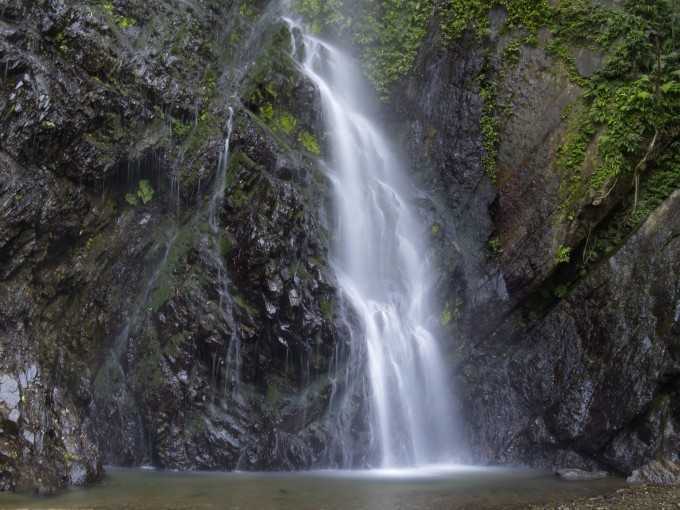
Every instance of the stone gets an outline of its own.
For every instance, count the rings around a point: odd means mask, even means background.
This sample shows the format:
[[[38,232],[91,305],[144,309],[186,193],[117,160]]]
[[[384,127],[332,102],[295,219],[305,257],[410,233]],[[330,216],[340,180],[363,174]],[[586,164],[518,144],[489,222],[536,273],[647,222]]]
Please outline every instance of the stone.
[[[603,479],[610,475],[605,471],[590,471],[574,468],[563,468],[556,471],[556,475],[560,478],[567,481],[589,481]]]
[[[680,464],[665,459],[663,460],[655,460],[650,462],[636,470],[627,478],[627,482],[633,484],[646,484],[664,486],[680,486]]]

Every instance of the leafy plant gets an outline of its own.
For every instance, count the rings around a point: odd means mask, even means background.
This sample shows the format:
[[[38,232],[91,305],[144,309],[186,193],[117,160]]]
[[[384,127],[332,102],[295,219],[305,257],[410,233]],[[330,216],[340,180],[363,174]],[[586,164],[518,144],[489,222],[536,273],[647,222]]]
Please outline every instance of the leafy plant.
[[[317,156],[321,155],[321,150],[318,142],[315,136],[307,131],[302,131],[299,135],[298,140],[307,151]]]
[[[296,10],[305,17],[314,31],[334,31],[350,35],[362,51],[361,58],[367,75],[374,84],[383,99],[387,98],[393,85],[413,68],[417,54],[424,39],[434,6],[434,0],[388,0],[351,3],[341,0],[296,0]]]
[[[564,245],[560,245],[557,251],[555,256],[555,260],[556,264],[561,264],[569,262],[571,257],[571,247],[566,246]]]
[[[488,247],[491,252],[496,255],[500,255],[503,251],[501,243],[499,238],[496,237],[491,239],[488,242]]]
[[[140,201],[144,205],[148,204],[153,198],[155,193],[148,180],[144,179],[139,181],[137,189],[135,193],[129,193],[125,195],[125,199],[130,205],[135,206],[139,205]]]

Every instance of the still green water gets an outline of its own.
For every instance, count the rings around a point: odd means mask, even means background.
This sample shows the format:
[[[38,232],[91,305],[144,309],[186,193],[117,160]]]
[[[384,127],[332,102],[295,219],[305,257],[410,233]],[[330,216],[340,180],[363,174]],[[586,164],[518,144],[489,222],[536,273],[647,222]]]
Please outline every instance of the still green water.
[[[583,483],[562,481],[551,475],[534,471],[461,467],[439,467],[431,469],[362,471],[319,471],[300,473],[185,473],[109,468],[104,482],[88,489],[73,489],[51,498],[38,499],[28,495],[0,495],[0,509],[115,509],[136,510],[159,509],[295,510],[326,510],[363,509],[367,510],[454,509],[520,509],[530,504],[554,502],[609,493],[626,484],[620,479],[609,479]]]

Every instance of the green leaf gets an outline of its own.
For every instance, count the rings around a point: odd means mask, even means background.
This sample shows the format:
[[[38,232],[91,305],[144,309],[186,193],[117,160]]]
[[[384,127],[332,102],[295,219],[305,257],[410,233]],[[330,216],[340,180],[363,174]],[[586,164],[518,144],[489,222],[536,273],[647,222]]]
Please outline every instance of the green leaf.
[[[147,204],[152,200],[154,195],[154,191],[150,184],[148,180],[141,180],[139,183],[139,187],[137,192],[137,196],[139,197],[143,204]]]

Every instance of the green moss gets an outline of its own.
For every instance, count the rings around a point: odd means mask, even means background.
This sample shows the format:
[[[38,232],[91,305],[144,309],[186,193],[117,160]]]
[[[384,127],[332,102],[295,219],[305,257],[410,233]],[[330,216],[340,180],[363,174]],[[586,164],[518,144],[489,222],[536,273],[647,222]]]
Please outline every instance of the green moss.
[[[501,242],[499,238],[498,237],[494,237],[488,241],[488,247],[490,252],[495,255],[500,255],[503,251]]]
[[[561,284],[563,285],[558,285],[554,290],[554,295],[559,299],[563,299],[568,295],[569,291],[569,287],[567,285]]]
[[[172,295],[173,289],[170,285],[166,285],[162,284],[156,288],[152,294],[150,304],[150,311],[156,312],[168,301]]]
[[[160,362],[162,356],[160,343],[156,334],[151,333],[154,330],[147,330],[143,340],[140,342],[136,365],[134,368],[134,384],[138,392],[146,397],[151,397],[162,383],[163,379]]]
[[[270,382],[267,386],[267,391],[266,398],[267,402],[271,405],[275,405],[279,402],[281,397],[280,392],[278,386],[274,383]]]
[[[307,131],[305,129],[299,133],[298,140],[303,147],[309,152],[317,156],[321,156],[321,149],[317,140],[315,136]]]
[[[462,311],[464,302],[459,298],[455,298],[454,302],[450,301],[447,301],[443,310],[440,317],[440,324],[445,327],[456,321],[460,318]]]
[[[295,129],[297,125],[297,120],[290,113],[286,112],[279,112],[275,117],[273,123],[273,128],[278,131],[287,135],[291,135]]]
[[[206,109],[199,116],[196,124],[190,132],[186,140],[185,145],[188,156],[195,156],[203,148],[206,141],[212,138],[216,138],[221,137],[221,120],[210,111]]]
[[[253,18],[257,15],[258,11],[251,5],[247,3],[244,3],[240,6],[239,10],[239,14],[243,17],[249,18]]]
[[[232,296],[234,302],[238,307],[247,312],[248,315],[252,317],[257,317],[259,314],[258,310],[254,307],[241,295],[236,294]]]
[[[66,40],[66,37],[65,32],[61,31],[56,34],[55,39],[55,44],[56,42],[58,48],[61,53],[66,53],[69,51],[69,47]]]
[[[333,318],[333,308],[334,308],[332,300],[327,298],[322,298],[319,303],[320,309],[325,319],[331,321]]]
[[[483,149],[482,162],[486,174],[492,182],[496,182],[496,173],[498,149],[499,137],[499,120],[497,110],[497,85],[496,81],[489,79],[488,70],[483,70],[480,79],[480,95],[483,101],[483,105],[482,114],[480,120],[480,126],[482,137],[482,145]]]
[[[274,111],[272,103],[266,103],[260,107],[260,115],[263,120],[267,123],[272,123],[274,116]]]
[[[169,338],[163,347],[163,354],[170,356],[176,356],[180,351],[182,346],[185,341],[185,336],[188,336],[188,333],[184,332],[173,334],[170,338]]]
[[[223,258],[227,258],[233,249],[233,244],[230,238],[224,235],[220,239],[220,252]]]
[[[160,272],[150,298],[150,309],[155,312],[159,310],[172,296],[176,285],[175,276],[175,272],[181,266],[182,261],[194,244],[199,231],[194,222],[190,222],[182,227],[174,237],[164,264],[160,269]],[[159,240],[159,246],[163,245],[164,240]]]
[[[184,123],[176,119],[172,119],[172,130],[173,134],[177,139],[181,140],[186,138],[192,129],[192,124]]]
[[[136,20],[132,18],[116,14],[114,6],[112,2],[108,0],[106,0],[101,3],[101,6],[106,15],[114,21],[114,22],[119,28],[124,30],[136,25]]]
[[[445,307],[442,311],[440,318],[440,324],[444,327],[448,326],[452,321],[453,319],[453,313],[448,302],[447,303]]]
[[[132,18],[121,16],[116,16],[115,21],[118,27],[124,30],[136,25],[136,20]]]

